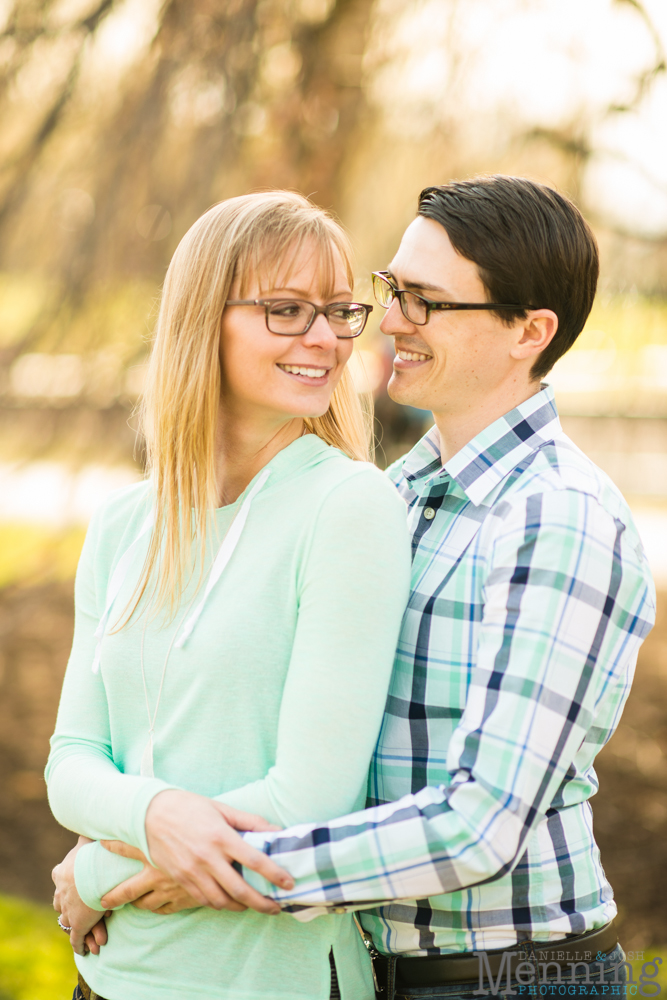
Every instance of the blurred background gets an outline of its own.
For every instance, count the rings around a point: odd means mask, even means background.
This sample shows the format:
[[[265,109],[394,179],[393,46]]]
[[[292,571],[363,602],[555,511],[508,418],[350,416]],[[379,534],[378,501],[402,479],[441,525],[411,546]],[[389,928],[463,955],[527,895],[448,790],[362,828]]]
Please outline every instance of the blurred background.
[[[660,590],[667,585],[667,4],[661,0],[267,0],[0,0],[0,893],[0,1000],[64,999],[72,968],[52,914],[39,907],[51,897],[50,871],[73,841],[50,817],[42,774],[72,632],[72,580],[87,520],[107,492],[142,475],[143,450],[133,422],[162,277],[176,244],[194,220],[216,200],[265,187],[295,188],[336,213],[352,234],[358,261],[357,295],[370,302],[369,271],[386,266],[414,212],[421,187],[479,173],[510,172],[553,184],[574,199],[594,226],[602,251],[602,276],[597,301],[584,334],[551,374],[566,431],[618,483],[634,510]],[[636,953],[667,947],[667,625],[660,600],[658,625],[643,649],[633,692],[620,729],[600,758],[601,792],[594,800],[595,827],[607,873],[617,893],[624,945]],[[385,392],[393,353],[378,329],[378,308],[352,359],[357,389],[375,394],[380,466],[407,450],[430,424],[429,414],[392,405]]]

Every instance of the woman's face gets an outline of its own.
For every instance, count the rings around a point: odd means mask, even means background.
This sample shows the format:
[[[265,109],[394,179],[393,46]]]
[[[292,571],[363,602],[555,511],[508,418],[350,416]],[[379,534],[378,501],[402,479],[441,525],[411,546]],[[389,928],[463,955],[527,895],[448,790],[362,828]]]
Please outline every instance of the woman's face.
[[[227,306],[223,313],[220,346],[223,404],[229,415],[266,418],[274,420],[321,416],[328,408],[331,395],[352,352],[352,339],[337,339],[324,315],[319,314],[306,334],[291,336],[272,333],[266,327],[264,307],[252,306]],[[243,299],[300,299],[323,305],[337,301],[351,301],[352,293],[341,256],[333,247],[335,274],[332,294],[324,298],[320,270],[320,254],[313,243],[304,246],[289,273],[276,279],[281,285],[272,288],[260,287],[259,278],[251,284],[243,294]],[[229,299],[240,298],[238,287],[232,287]]]

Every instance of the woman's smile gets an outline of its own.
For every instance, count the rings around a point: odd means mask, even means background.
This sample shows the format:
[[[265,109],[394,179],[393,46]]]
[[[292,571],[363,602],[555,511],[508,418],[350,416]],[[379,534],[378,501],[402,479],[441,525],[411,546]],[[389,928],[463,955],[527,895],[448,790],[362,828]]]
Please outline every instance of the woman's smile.
[[[300,382],[314,387],[326,385],[331,367],[322,365],[316,366],[309,364],[284,364],[278,363],[277,366],[281,371]]]

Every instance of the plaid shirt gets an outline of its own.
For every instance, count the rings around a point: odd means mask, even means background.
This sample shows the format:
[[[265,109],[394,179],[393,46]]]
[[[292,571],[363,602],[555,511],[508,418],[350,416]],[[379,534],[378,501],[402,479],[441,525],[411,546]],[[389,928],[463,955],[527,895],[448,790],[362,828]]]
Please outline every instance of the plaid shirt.
[[[403,622],[385,715],[369,777],[369,809],[331,822],[302,825],[273,835],[245,835],[295,876],[295,890],[285,893],[250,873],[250,880],[303,919],[332,908],[377,907],[361,914],[362,923],[383,954],[422,955],[507,947],[525,939],[554,940],[605,925],[617,912],[593,835],[590,799],[598,788],[593,759],[615,730],[632,681],[639,646],[653,625],[655,600],[652,580],[629,509],[617,489],[562,432],[551,389],[547,387],[488,427],[443,466],[435,427],[389,473],[408,507],[413,543],[412,592]]]

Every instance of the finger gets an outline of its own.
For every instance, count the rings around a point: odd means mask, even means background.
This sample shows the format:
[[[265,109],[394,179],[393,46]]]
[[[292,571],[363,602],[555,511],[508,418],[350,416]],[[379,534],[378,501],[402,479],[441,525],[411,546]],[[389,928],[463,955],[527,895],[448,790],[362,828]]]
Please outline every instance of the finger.
[[[104,946],[107,942],[108,936],[105,920],[103,918],[92,928],[90,932],[96,944],[100,947]],[[85,943],[88,943],[87,938]]]
[[[221,859],[217,859],[213,871],[216,881],[226,894],[239,903],[258,912],[273,915],[280,914],[280,907],[275,901],[264,896],[255,890],[227,863]]]
[[[58,891],[55,891],[53,899],[53,907],[56,912],[61,913],[62,907],[60,902],[59,895]]]
[[[294,888],[294,880],[290,874],[278,866],[266,855],[247,844],[241,837],[233,841],[231,845],[225,849],[228,854],[242,865],[258,873],[274,884],[289,891]]]
[[[210,907],[217,910],[225,909],[232,899],[218,879],[201,868],[197,868],[190,872],[185,872],[178,876],[178,883],[194,901],[197,906]],[[227,864],[218,857],[214,860],[223,866]],[[225,866],[233,872],[229,865]]]
[[[100,948],[92,932],[90,932],[84,936],[84,949],[87,948],[93,954],[98,955],[100,951]]]
[[[146,857],[141,850],[133,846],[117,840],[103,840],[100,842],[106,850],[124,857],[142,861],[148,863]]]
[[[54,866],[51,873],[52,881],[56,884],[57,884],[56,879],[58,870],[61,864],[57,864],[59,865]]]
[[[198,908],[198,904],[179,886],[175,891],[158,889],[148,893],[139,899],[135,900],[132,905],[139,909],[147,910],[157,913],[174,913],[186,909]]]
[[[104,895],[101,901],[105,909],[114,909],[131,902],[145,895],[150,888],[156,873],[153,868],[146,868],[117,886]]]
[[[75,953],[82,956],[86,953],[84,949],[87,947],[84,934],[73,929],[72,930],[69,935],[70,943]]]
[[[213,804],[223,816],[229,825],[235,829],[240,831],[267,832],[275,832],[283,828],[270,823],[262,817],[255,814],[245,812],[226,805],[223,803],[213,801]]]
[[[160,907],[169,903],[173,902],[172,898],[169,894],[158,891],[151,891],[136,899],[131,903],[135,908],[156,912]]]

